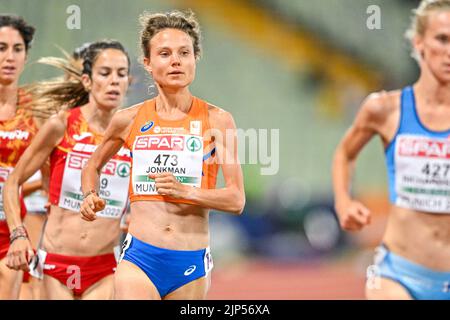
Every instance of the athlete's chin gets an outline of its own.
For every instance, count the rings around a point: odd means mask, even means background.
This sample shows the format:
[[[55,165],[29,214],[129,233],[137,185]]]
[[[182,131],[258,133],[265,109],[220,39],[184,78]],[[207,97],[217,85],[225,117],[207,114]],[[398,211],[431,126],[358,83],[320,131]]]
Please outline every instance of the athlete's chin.
[[[111,101],[107,100],[99,103],[99,104],[103,109],[112,110],[119,108],[122,104],[122,100],[118,101]]]
[[[167,82],[161,85],[161,88],[164,88],[172,90],[179,90],[184,89],[189,86],[192,82],[193,81],[186,82],[188,81],[177,82],[179,81],[169,81],[171,82]]]
[[[448,72],[444,72],[441,74],[437,76],[437,78],[438,82],[445,85],[449,85],[450,83],[450,71]]]
[[[18,80],[16,75],[13,76],[0,76],[0,85],[1,85],[5,86],[10,85]]]
[[[431,68],[430,69],[431,73],[436,80],[440,83],[443,83],[448,84],[450,81],[450,63],[449,65],[445,64],[447,65],[440,65],[439,67]]]

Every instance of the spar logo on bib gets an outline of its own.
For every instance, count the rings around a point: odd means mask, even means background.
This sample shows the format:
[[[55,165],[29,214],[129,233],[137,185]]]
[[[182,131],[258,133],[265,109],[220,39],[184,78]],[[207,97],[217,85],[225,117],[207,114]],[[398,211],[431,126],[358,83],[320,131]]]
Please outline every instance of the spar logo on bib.
[[[147,122],[140,128],[140,132],[144,133],[145,132],[149,130],[153,127],[154,123],[153,121],[149,121]]]
[[[450,159],[450,141],[441,139],[431,139],[423,137],[418,137],[406,136],[399,140],[399,156],[416,157],[437,158]]]
[[[69,153],[68,156],[67,164],[68,168],[78,170],[82,170],[85,166],[89,159],[89,156],[88,156],[81,154],[73,153]],[[102,174],[110,175],[114,175],[116,170],[117,165],[116,161],[112,160],[111,160],[103,167],[102,172]]]
[[[183,151],[184,149],[184,142],[185,140],[183,136],[167,135],[163,135],[159,136],[138,136],[135,145],[135,150],[149,150],[168,151],[166,150]]]
[[[188,151],[195,152],[201,149],[201,142],[199,138],[195,137],[190,137],[187,141],[186,143]]]

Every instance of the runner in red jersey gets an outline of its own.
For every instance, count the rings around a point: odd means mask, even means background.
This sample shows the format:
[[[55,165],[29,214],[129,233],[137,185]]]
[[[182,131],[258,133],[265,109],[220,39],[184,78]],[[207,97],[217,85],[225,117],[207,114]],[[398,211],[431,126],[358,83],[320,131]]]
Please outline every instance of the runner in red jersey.
[[[9,15],[0,15],[0,191],[4,188],[4,183],[37,132],[37,126],[32,113],[27,107],[31,99],[18,86],[19,78],[24,68],[30,46],[35,31],[34,27],[30,26],[20,17]],[[0,299],[18,299],[20,284],[22,280],[22,273],[11,270],[6,267],[6,255],[10,242],[10,235],[6,221],[2,201],[0,207]],[[22,196],[31,190],[24,185],[21,196],[21,217],[23,218],[26,213]]]
[[[23,221],[24,224],[27,229],[28,236],[33,246],[33,249],[36,253],[43,236],[43,230],[45,226],[49,204],[48,200],[49,170],[49,160],[44,167],[27,180],[27,185],[32,185],[36,184],[44,186],[41,190],[36,191],[24,198],[25,204],[27,209],[27,213]],[[64,58],[56,57],[46,57],[38,59],[38,63],[43,64],[65,70],[64,75],[64,80],[75,79],[74,75],[81,77],[83,66],[83,57],[90,43],[85,43],[73,51],[72,56],[62,49]],[[29,273],[24,273],[24,280],[21,286],[19,300],[41,300],[46,298],[42,282],[41,275],[32,269]],[[48,96],[44,91],[49,89],[40,83],[33,83],[26,86],[25,89],[28,97],[35,97],[32,104],[46,106],[48,103]],[[45,112],[39,112],[39,109],[33,108],[38,117],[37,119],[42,123],[49,117],[52,111],[46,109]],[[40,97],[43,99],[36,99]]]
[[[115,41],[99,41],[91,44],[83,58],[83,69],[81,77],[75,74],[69,79],[60,81],[61,94],[58,94],[57,86],[53,84],[50,97],[54,104],[45,108],[64,106],[64,108],[46,122],[29,148],[24,154],[6,183],[5,192],[5,210],[9,227],[15,237],[9,251],[8,266],[14,269],[27,270],[29,262],[35,257],[30,250],[31,244],[22,228],[18,207],[18,187],[35,172],[50,155],[50,175],[49,198],[51,205],[47,223],[43,236],[42,249],[38,251],[38,267],[43,273],[45,296],[50,299],[107,299],[113,296],[113,273],[116,267],[114,248],[118,245],[120,230],[120,219],[127,206],[127,191],[130,169],[129,151],[123,149],[118,152],[105,167],[102,173],[102,193],[107,202],[98,219],[93,225],[84,221],[77,215],[82,198],[80,182],[81,169],[100,142],[113,114],[121,105],[129,83],[129,59],[123,46]]]

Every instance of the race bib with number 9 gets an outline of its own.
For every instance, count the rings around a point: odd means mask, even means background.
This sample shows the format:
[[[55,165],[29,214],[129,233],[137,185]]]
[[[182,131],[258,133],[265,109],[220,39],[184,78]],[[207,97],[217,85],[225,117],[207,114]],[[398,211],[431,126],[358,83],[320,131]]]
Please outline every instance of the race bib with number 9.
[[[99,217],[119,219],[124,211],[127,204],[129,179],[131,168],[129,162],[112,159],[104,166],[100,179],[100,197],[106,201],[105,209],[95,214]],[[59,207],[78,212],[82,202],[82,194],[80,185],[81,179],[81,171],[88,160],[89,156],[84,154],[73,152],[69,152],[66,160],[59,202]]]

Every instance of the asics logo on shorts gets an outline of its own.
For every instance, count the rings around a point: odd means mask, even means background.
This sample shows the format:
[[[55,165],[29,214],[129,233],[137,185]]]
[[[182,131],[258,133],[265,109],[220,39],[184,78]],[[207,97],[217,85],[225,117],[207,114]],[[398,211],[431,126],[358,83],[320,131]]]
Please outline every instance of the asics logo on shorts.
[[[190,275],[196,270],[196,266],[195,265],[191,265],[184,273],[185,276],[189,276]]]
[[[122,251],[120,256],[118,260],[118,262],[119,264],[122,260],[125,254],[125,251],[129,248],[131,244],[132,238],[131,234],[127,234],[127,235],[123,243],[122,247]]]
[[[127,238],[123,243],[122,247],[122,251],[124,251],[127,247],[129,242]]]
[[[128,236],[127,239],[124,240],[122,247],[122,251],[119,257],[118,262],[118,263],[121,262],[125,254],[125,252],[128,247],[130,243],[129,238],[128,240]]]

